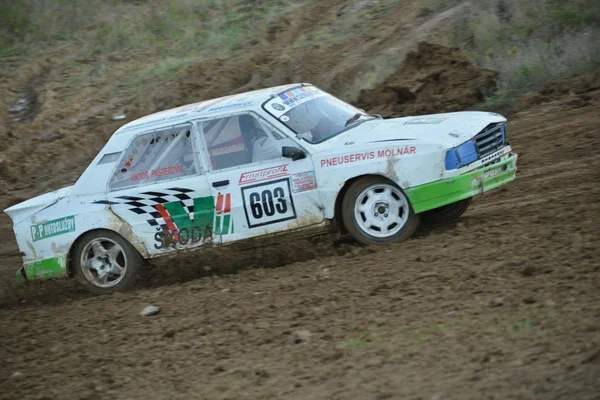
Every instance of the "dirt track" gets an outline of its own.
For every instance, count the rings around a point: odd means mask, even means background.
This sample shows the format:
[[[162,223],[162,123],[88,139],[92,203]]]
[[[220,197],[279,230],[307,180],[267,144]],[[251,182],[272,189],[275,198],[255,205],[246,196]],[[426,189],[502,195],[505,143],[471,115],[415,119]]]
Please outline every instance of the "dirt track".
[[[89,296],[69,282],[48,282],[9,294],[1,309],[0,397],[19,399],[105,398],[332,399],[600,399],[600,313],[598,229],[600,210],[600,158],[596,150],[600,144],[600,92],[597,74],[551,86],[515,105],[524,110],[510,116],[509,139],[520,156],[518,180],[477,200],[456,226],[424,227],[407,243],[376,250],[359,248],[351,243],[318,243],[319,258],[288,264],[311,256],[306,254],[273,256],[248,252],[246,260],[210,259],[211,264],[228,264],[227,274],[213,276],[201,268],[208,263],[199,256],[189,262],[162,266],[154,280],[135,292],[105,297]],[[158,316],[143,318],[137,313],[149,303],[163,308]],[[18,263],[18,257],[7,257],[4,266]],[[247,269],[243,266],[264,264],[271,268]],[[302,342],[302,329],[313,334]]]

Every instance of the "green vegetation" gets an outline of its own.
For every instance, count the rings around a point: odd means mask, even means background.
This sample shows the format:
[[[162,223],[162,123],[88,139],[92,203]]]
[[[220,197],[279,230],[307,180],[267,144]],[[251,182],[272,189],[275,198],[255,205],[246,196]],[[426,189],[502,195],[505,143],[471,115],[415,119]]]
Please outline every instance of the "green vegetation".
[[[155,1],[141,13],[136,11],[134,3],[126,0],[0,0],[0,54],[7,55],[17,54],[19,47],[27,46],[39,51],[58,42],[73,42],[91,44],[91,46],[81,46],[82,55],[100,54],[123,50],[134,50],[176,57],[183,57],[195,52],[208,51],[213,55],[222,54],[240,45],[247,39],[257,34],[263,21],[296,3],[288,1],[276,0],[253,2],[237,0],[175,0]]]
[[[590,72],[600,67],[600,2],[593,0],[568,1],[560,0],[473,0],[468,13],[464,13],[449,36],[441,43],[461,47],[476,64],[499,72],[499,91],[488,99],[491,104],[505,104],[511,102],[516,96],[538,88],[548,82],[560,79],[574,74]],[[430,1],[430,8],[439,11],[457,5],[459,1],[450,0],[438,1]]]
[[[351,350],[355,350],[361,348],[368,343],[372,341],[372,334],[370,330],[366,330],[362,331],[359,337],[354,339],[347,343],[344,347],[344,349]]]
[[[193,62],[195,60],[191,59],[168,58],[155,64],[152,64],[143,69],[135,78],[130,84],[137,87],[143,86],[148,81],[155,80],[158,78],[163,79],[167,79],[173,76],[183,68]]]
[[[231,0],[181,0],[147,1],[117,0],[0,0],[0,58],[14,56],[44,54],[49,50],[67,49],[60,53],[60,62],[77,63],[73,58],[84,59],[123,53],[127,54],[126,59],[150,61],[135,72],[135,76],[125,82],[126,86],[140,87],[152,79],[166,80],[172,77],[183,68],[200,60],[223,55],[249,46],[253,38],[263,35],[266,22],[301,3],[305,0],[271,0],[257,1]],[[94,65],[88,60],[78,65],[92,76],[109,68],[108,64]]]
[[[510,334],[530,330],[543,325],[556,324],[560,322],[560,319],[552,309],[539,309],[536,307],[530,307],[522,318],[505,327],[505,331]]]
[[[357,47],[339,46],[346,49],[340,56],[340,67],[349,67],[361,63],[365,73],[360,82],[348,85],[340,95],[349,100],[356,98],[361,89],[372,88],[381,83],[402,61],[402,55],[419,40],[425,39],[462,48],[474,63],[499,72],[498,90],[487,97],[490,105],[508,104],[518,95],[538,88],[545,83],[579,73],[585,73],[600,68],[600,0],[471,0],[468,5],[462,0],[427,0],[423,9],[415,13],[417,20],[398,18],[397,11],[404,3],[400,0],[380,0],[343,3],[334,19],[329,15],[300,29],[292,24],[290,29],[298,32],[291,43],[276,43],[289,51],[302,54],[324,45],[332,48],[349,43]],[[318,4],[316,0],[0,0],[0,64],[5,65],[3,58],[44,54],[49,50],[60,53],[61,62],[74,63],[73,58],[88,59],[126,53],[136,76],[125,81],[126,86],[144,86],[148,80],[168,79],[192,63],[219,56],[243,54],[267,34],[269,23],[307,3]],[[389,42],[389,49],[368,55],[361,51],[379,40]],[[93,69],[90,74],[98,73],[98,67],[88,60],[82,63],[81,68]],[[437,23],[436,16],[453,9],[457,12]],[[395,42],[385,36],[394,31]],[[111,68],[106,64],[100,68]]]

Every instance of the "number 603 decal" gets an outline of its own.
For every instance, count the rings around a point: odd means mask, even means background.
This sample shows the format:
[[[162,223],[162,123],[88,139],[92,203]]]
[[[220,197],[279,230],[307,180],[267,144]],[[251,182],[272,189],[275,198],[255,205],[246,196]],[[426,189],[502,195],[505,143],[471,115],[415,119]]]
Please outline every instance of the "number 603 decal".
[[[245,212],[249,228],[253,228],[297,218],[290,187],[289,178],[277,180],[249,186],[242,188],[242,195]]]

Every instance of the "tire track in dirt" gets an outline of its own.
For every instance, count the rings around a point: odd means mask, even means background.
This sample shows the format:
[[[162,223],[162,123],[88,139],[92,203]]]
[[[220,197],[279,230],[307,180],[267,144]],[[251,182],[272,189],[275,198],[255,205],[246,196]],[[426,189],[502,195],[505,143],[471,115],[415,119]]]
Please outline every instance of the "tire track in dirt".
[[[475,200],[473,207],[456,224],[421,228],[413,240],[373,251],[353,247],[336,253],[335,248],[315,239],[304,246],[321,246],[322,257],[307,260],[275,268],[261,268],[259,252],[247,253],[255,269],[241,268],[229,274],[212,276],[103,297],[85,296],[67,282],[57,282],[40,298],[24,296],[29,302],[1,310],[0,384],[6,398],[162,398],[185,399],[193,392],[205,398],[374,399],[434,398],[453,399],[510,398],[545,399],[597,399],[600,354],[599,269],[597,241],[598,201],[598,157],[589,153],[600,144],[600,137],[565,136],[563,127],[577,125],[577,133],[595,129],[600,111],[600,97],[594,97],[594,106],[557,116],[554,106],[537,106],[527,114],[527,123],[517,115],[511,117],[511,141],[516,152],[528,154],[514,183]],[[136,314],[150,302],[162,307],[161,315],[145,319]],[[206,259],[193,256],[186,263],[191,267],[203,267]],[[310,331],[303,343],[296,331]],[[544,135],[531,134],[533,128],[543,131]]]

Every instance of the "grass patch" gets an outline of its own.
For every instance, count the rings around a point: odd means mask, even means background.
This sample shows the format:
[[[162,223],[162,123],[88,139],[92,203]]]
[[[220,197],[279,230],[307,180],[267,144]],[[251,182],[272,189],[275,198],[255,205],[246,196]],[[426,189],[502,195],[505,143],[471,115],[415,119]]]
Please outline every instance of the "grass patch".
[[[28,48],[16,45],[15,46],[7,45],[3,45],[5,46],[0,46],[0,58],[4,57],[19,56],[25,55],[29,54],[30,50]]]
[[[139,73],[133,80],[129,82],[129,86],[142,87],[148,83],[156,84],[157,83],[161,83],[173,77],[182,69],[193,62],[195,60],[189,59],[180,59],[170,58],[148,66]]]
[[[505,331],[509,333],[515,333],[528,331],[539,327],[543,325],[556,324],[560,323],[561,319],[556,314],[553,310],[543,309],[541,310],[536,307],[531,307],[522,318],[505,327]]]
[[[358,36],[371,32],[374,25],[378,24],[378,20],[385,18],[388,14],[390,7],[400,2],[397,0],[383,0],[376,2],[364,2],[348,3],[345,7],[340,6],[340,14],[332,23],[325,26],[315,27],[314,31],[306,35],[302,35],[296,40],[295,45],[301,47],[308,47],[325,44],[335,44],[344,42],[350,40],[355,40]]]
[[[464,14],[454,26],[443,44],[461,47],[475,64],[498,71],[499,75],[498,92],[486,99],[489,106],[508,105],[519,95],[537,89],[546,83],[564,78],[571,75],[590,72],[600,68],[600,2],[593,0],[582,0],[575,2],[568,2],[556,0],[473,0],[469,13]],[[441,9],[457,5],[458,1],[432,1],[432,8]]]
[[[126,50],[133,50],[179,58],[203,51],[210,51],[212,55],[238,48],[260,32],[263,22],[304,1],[268,0],[254,3],[241,0],[166,0],[149,5],[132,3],[126,0],[49,0],[0,0],[0,45],[13,49],[13,45],[47,47],[63,40],[87,44],[82,47],[82,55],[94,55]]]
[[[359,349],[363,347],[368,343],[372,341],[372,332],[369,330],[365,330],[363,331],[362,331],[359,337],[354,339],[347,343],[344,347],[344,349],[349,350],[354,350]]]

